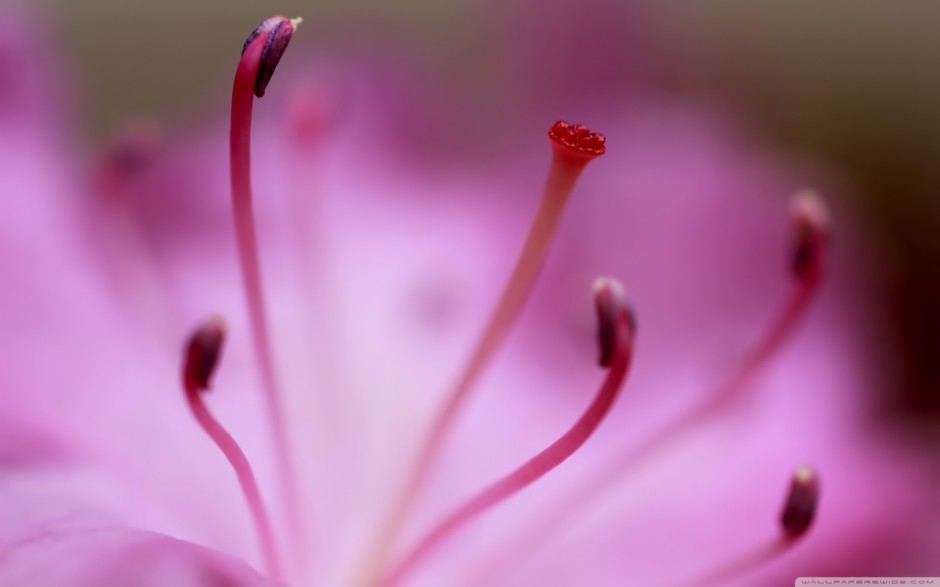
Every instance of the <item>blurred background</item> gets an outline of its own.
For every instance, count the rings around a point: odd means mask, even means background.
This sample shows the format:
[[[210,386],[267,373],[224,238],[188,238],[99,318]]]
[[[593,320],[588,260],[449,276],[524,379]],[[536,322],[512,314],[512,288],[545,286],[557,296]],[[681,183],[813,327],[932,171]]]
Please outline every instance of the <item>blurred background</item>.
[[[639,83],[677,99],[701,101],[732,112],[778,144],[817,157],[854,182],[861,206],[878,224],[881,251],[889,263],[884,283],[893,338],[884,347],[902,349],[896,394],[884,399],[887,410],[928,423],[940,416],[940,310],[940,164],[940,76],[935,61],[940,52],[940,3],[933,1],[887,2],[880,0],[763,0],[667,1],[639,0],[572,2],[553,19],[537,12],[543,8],[536,0],[453,2],[445,0],[159,0],[37,0],[81,75],[84,87],[87,131],[102,137],[127,117],[145,114],[169,118],[181,116],[228,83],[237,51],[250,27],[271,14],[301,15],[306,19],[298,43],[330,45],[342,40],[378,36],[403,42],[431,68],[470,84],[527,75],[512,68],[501,47],[488,42],[491,35],[518,32],[525,38],[539,38],[526,28],[546,26],[545,43],[555,34],[577,35],[584,39],[584,55],[557,55],[558,59],[582,60],[584,76],[591,76],[591,60],[615,59],[623,63],[623,74],[610,84]],[[604,24],[606,33],[593,31],[594,24]]]

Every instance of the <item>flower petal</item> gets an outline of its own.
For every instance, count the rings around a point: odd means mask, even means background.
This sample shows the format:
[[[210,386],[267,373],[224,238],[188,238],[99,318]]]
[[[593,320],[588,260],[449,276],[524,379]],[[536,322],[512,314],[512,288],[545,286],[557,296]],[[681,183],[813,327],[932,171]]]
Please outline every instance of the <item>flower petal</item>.
[[[143,531],[99,528],[95,529],[39,529],[33,534],[17,542],[4,545],[0,555],[0,583],[10,587],[99,587],[103,585],[118,585],[130,587],[273,587],[280,584],[263,577],[243,561],[216,551],[162,535]]]

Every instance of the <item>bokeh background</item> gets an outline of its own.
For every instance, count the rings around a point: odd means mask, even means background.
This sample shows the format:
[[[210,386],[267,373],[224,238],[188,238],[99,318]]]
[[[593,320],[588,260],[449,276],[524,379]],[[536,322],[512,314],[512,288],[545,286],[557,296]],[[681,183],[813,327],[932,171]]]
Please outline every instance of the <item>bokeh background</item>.
[[[432,70],[468,85],[525,78],[490,37],[550,22],[546,43],[553,34],[580,35],[584,40],[584,54],[556,57],[583,61],[583,75],[591,76],[591,60],[618,59],[624,64],[622,76],[600,82],[641,84],[670,98],[701,102],[732,113],[774,142],[820,159],[853,182],[859,205],[875,220],[877,245],[887,263],[882,280],[891,340],[884,340],[885,361],[897,361],[896,386],[882,399],[886,413],[923,423],[928,431],[940,415],[940,198],[940,72],[935,63],[940,51],[940,3],[934,1],[832,0],[717,0],[710,2],[637,0],[572,2],[554,18],[526,18],[542,8],[537,1],[359,0],[138,0],[39,0],[30,6],[43,11],[81,75],[86,103],[78,105],[90,133],[101,138],[130,116],[149,115],[180,120],[228,85],[235,53],[251,26],[272,13],[304,16],[303,34],[294,41],[312,47],[379,37],[405,45]],[[591,30],[594,17],[623,28],[615,41]],[[482,112],[494,104],[480,104]]]

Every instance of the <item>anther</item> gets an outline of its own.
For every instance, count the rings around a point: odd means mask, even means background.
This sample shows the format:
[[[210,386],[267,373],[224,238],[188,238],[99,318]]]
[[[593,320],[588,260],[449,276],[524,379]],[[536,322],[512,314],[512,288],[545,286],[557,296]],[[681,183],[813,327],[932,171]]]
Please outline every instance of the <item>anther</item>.
[[[632,359],[635,322],[621,285],[612,278],[600,278],[594,283],[593,296],[601,332],[609,333],[600,339],[601,355],[609,355],[607,376],[592,402],[575,424],[553,443],[504,477],[490,485],[453,512],[431,530],[392,570],[381,584],[384,587],[393,587],[403,580],[434,549],[455,531],[493,507],[519,492],[553,470],[579,450],[598,428],[619,395]]]
[[[787,498],[781,514],[781,526],[785,535],[791,539],[799,538],[809,529],[813,522],[819,499],[820,490],[818,477],[814,469],[808,466],[803,466],[796,470],[792,477]]]
[[[265,90],[296,29],[302,21],[302,18],[289,19],[282,16],[273,16],[264,21],[249,35],[244,44],[242,52],[243,57],[256,41],[261,47],[257,74],[254,89],[255,95],[260,98],[264,96]]]
[[[794,244],[792,256],[792,270],[798,279],[806,281],[816,281],[824,270],[830,235],[830,215],[824,202],[814,191],[804,190],[795,195],[791,201],[791,212],[794,234]]]
[[[608,368],[617,350],[617,320],[621,313],[625,313],[631,332],[636,333],[636,321],[634,312],[626,301],[626,297],[618,281],[609,278],[598,278],[594,284],[592,294],[595,305],[597,317],[597,334],[599,354],[599,366]]]
[[[210,381],[217,367],[226,336],[227,328],[223,319],[217,316],[208,320],[191,335],[185,350],[183,377],[185,388],[201,391],[209,390],[210,386]]]

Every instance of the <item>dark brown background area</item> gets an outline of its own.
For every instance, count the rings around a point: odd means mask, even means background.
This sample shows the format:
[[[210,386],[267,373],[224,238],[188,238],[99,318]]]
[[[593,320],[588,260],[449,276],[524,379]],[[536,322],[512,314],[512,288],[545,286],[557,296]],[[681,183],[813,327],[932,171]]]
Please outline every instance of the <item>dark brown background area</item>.
[[[896,2],[880,0],[717,0],[713,2],[679,0],[667,2],[621,2],[623,18],[643,18],[644,77],[665,90],[736,109],[759,124],[778,141],[821,158],[855,178],[863,188],[862,200],[885,231],[881,246],[890,262],[887,278],[893,339],[885,347],[900,350],[903,366],[898,386],[885,401],[899,413],[927,417],[940,415],[940,310],[940,164],[940,70],[935,63],[940,53],[940,3],[931,0]],[[272,13],[305,16],[305,36],[313,40],[376,31],[405,40],[442,67],[473,62],[482,67],[498,67],[498,55],[477,52],[490,24],[483,3],[436,0],[328,0],[324,1],[174,0],[39,0],[80,70],[86,87],[89,130],[101,135],[125,117],[144,113],[170,117],[180,114],[222,83],[232,66],[232,47],[238,47],[251,26]]]

